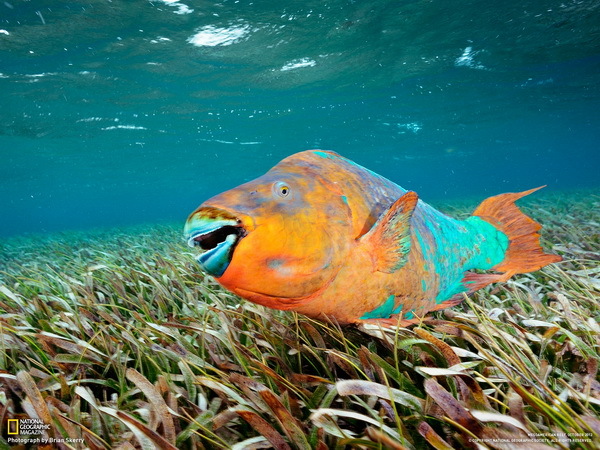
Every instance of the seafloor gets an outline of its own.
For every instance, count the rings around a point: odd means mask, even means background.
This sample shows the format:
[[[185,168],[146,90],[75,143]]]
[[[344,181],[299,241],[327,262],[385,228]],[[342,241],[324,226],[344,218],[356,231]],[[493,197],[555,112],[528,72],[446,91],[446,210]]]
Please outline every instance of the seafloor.
[[[475,443],[494,448],[599,448],[600,440],[598,361],[600,357],[600,193],[590,191],[565,194],[538,194],[522,203],[523,209],[543,225],[542,242],[547,250],[561,255],[565,261],[478,292],[457,307],[434,314],[434,319],[407,329],[354,328],[322,324],[291,313],[270,310],[236,299],[199,273],[191,251],[181,237],[181,226],[149,226],[14,237],[0,241],[0,413],[3,428],[9,419],[37,419],[46,426],[40,434],[1,435],[0,445],[36,446],[42,438],[66,448],[292,448],[313,449],[344,448],[474,448]],[[452,216],[466,215],[478,202],[442,206]]]

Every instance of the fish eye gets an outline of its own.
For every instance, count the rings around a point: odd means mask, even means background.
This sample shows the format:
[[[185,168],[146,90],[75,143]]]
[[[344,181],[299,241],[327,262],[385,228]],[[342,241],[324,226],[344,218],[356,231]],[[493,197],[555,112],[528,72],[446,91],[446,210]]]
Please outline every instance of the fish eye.
[[[283,198],[288,196],[290,192],[290,188],[286,183],[282,182],[276,182],[274,186],[274,190],[277,195]]]

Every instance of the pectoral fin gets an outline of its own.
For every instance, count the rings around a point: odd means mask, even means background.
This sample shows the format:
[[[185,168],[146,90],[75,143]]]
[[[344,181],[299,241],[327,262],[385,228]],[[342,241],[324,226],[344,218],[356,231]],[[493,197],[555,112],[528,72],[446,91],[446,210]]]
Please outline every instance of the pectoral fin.
[[[368,251],[371,253],[376,270],[382,272],[391,273],[399,269],[406,263],[411,246],[410,231],[410,219],[418,201],[418,197],[415,192],[409,191],[393,203],[391,207],[380,217],[368,233],[367,233],[359,239],[369,247]]]

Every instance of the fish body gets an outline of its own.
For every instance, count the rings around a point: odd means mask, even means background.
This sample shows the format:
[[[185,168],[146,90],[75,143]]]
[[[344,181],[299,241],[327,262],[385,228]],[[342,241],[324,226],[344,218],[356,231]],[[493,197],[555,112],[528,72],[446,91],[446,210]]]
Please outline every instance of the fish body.
[[[333,152],[314,150],[297,153],[283,160],[263,176],[209,199],[189,216],[184,230],[190,246],[198,246],[205,250],[198,258],[201,268],[229,290],[250,301],[276,309],[297,311],[310,317],[344,324],[365,321],[384,321],[404,325],[417,321],[428,312],[458,304],[468,294],[493,282],[506,280],[515,274],[534,271],[561,258],[544,253],[539,244],[539,224],[521,212],[513,203],[534,190],[488,198],[465,220],[454,219],[438,211],[395,183]]]

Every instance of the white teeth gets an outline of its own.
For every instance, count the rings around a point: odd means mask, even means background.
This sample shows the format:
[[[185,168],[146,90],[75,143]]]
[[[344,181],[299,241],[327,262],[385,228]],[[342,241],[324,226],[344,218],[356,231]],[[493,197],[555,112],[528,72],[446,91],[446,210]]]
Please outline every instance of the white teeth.
[[[198,247],[200,247],[200,244],[195,239],[200,236],[202,236],[202,234],[198,234],[193,236],[188,239],[187,244],[188,246],[193,248]]]
[[[195,240],[199,235],[194,235],[187,240],[187,245],[192,248],[199,247],[200,245],[198,244],[200,243]]]
[[[209,221],[200,219],[194,219],[187,222],[184,228],[184,235],[189,236],[187,242],[188,246],[193,247],[200,245],[194,240],[199,237],[207,235],[225,226],[238,226],[238,221],[229,219],[213,221]]]

